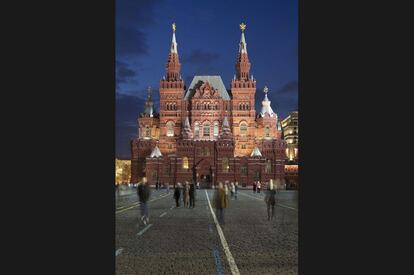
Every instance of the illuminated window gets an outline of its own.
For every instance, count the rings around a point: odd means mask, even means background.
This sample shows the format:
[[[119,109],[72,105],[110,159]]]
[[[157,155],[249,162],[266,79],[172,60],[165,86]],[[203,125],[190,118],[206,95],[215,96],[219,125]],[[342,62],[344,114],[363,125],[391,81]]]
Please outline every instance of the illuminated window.
[[[199,126],[199,122],[195,122],[194,132],[194,136],[195,138],[199,138],[199,129],[200,131]]]
[[[247,134],[247,124],[243,122],[243,123],[240,124],[240,136],[246,136]]]
[[[217,120],[215,123],[214,121],[214,136],[218,136],[219,132],[219,128]]]
[[[168,144],[168,149],[172,149],[172,144]]]
[[[187,157],[183,157],[183,169],[188,169],[189,167],[189,162]]]
[[[145,133],[146,137],[151,137],[151,129],[147,126],[146,125],[146,129]]]
[[[209,156],[210,155],[210,151],[208,147],[204,147],[204,154],[205,156]]]
[[[241,149],[246,149],[246,145],[244,144],[242,144],[241,147]]]
[[[167,122],[167,136],[174,136],[174,123],[172,121],[168,121],[170,122]]]
[[[229,160],[226,156],[224,159],[223,157],[222,165],[222,169],[224,173],[227,173],[229,170]]]
[[[208,122],[207,121],[204,125],[203,132],[203,136],[205,137],[209,137],[210,135],[210,123]]]

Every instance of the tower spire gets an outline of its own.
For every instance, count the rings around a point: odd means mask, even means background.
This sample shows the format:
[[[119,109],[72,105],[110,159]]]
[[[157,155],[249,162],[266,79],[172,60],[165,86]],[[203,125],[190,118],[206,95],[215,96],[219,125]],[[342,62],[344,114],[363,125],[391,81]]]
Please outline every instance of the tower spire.
[[[180,68],[181,66],[179,60],[177,45],[175,33],[176,31],[176,24],[174,23],[173,22],[172,27],[173,32],[172,37],[171,46],[166,66],[167,80],[170,81],[176,81],[180,80]]]
[[[239,49],[236,62],[236,66],[237,79],[240,80],[245,80],[245,81],[249,80],[250,67],[251,65],[248,58],[247,49],[247,45],[245,37],[244,32],[246,28],[246,24],[242,23],[238,26],[240,26],[241,32],[241,37],[239,45]]]
[[[171,53],[175,53],[178,54],[177,45],[175,34],[176,28],[176,24],[174,23],[173,22],[172,27],[173,33],[171,45],[171,49],[170,51]]]

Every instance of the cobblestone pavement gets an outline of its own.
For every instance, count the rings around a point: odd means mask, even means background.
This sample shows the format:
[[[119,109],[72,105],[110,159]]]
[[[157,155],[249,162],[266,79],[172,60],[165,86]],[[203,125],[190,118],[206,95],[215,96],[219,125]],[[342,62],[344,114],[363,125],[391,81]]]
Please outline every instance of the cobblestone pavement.
[[[136,195],[121,196],[117,201],[116,214],[116,275],[146,274],[232,274],[230,266],[208,204],[206,192],[212,202],[214,190],[197,190],[196,201],[196,208],[190,209],[181,207],[175,208],[171,190],[168,195],[165,190],[155,191],[153,188],[149,204],[150,224],[146,226],[139,221],[140,214]],[[240,274],[298,274],[298,221],[297,192],[291,191],[281,191],[278,195],[279,200],[275,210],[275,219],[268,221],[263,193],[259,194],[254,193],[250,190],[239,191],[238,200],[230,200],[230,206],[225,213],[225,225],[221,227],[226,242]]]

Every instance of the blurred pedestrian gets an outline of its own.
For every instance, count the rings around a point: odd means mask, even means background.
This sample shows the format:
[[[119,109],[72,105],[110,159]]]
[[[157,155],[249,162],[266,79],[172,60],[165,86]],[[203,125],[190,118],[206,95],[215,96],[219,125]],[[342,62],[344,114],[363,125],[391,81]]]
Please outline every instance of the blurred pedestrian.
[[[276,200],[275,195],[276,197],[276,190],[273,183],[273,182],[272,178],[269,183],[268,189],[265,196],[265,201],[267,206],[267,210],[268,220],[273,219],[274,215],[274,211]],[[270,214],[270,210],[271,208],[271,212]]]
[[[257,193],[260,193],[261,188],[261,184],[259,180],[257,183]]]
[[[200,184],[198,180],[197,183],[197,189],[200,189]]]
[[[236,181],[235,184],[235,191],[234,192],[235,196],[235,200],[237,200],[238,186],[238,181]]]
[[[253,191],[255,194],[256,190],[256,182],[253,182]]]
[[[195,187],[194,180],[190,185],[189,191],[190,207],[190,208],[194,208],[195,206]]]
[[[189,185],[188,181],[186,181],[184,189],[184,207],[187,207],[188,209],[189,205]]]
[[[180,186],[182,184],[178,183],[177,183],[174,190],[174,198],[176,202],[176,207],[179,207],[180,205],[180,193],[181,195]]]
[[[235,186],[233,182],[231,182],[230,189],[231,195],[231,199],[234,199],[235,190]]]
[[[214,199],[214,203],[216,210],[216,214],[218,221],[221,225],[224,225],[225,221],[224,220],[224,209],[228,207],[228,198],[225,193],[225,187],[224,187],[222,182],[219,182],[218,188],[216,190]]]
[[[150,222],[149,221],[148,206],[147,204],[150,196],[150,190],[147,182],[147,178],[143,177],[142,181],[139,184],[137,190],[138,195],[140,204],[141,216],[141,220],[144,224],[145,225]]]
[[[169,182],[165,183],[166,187],[166,193],[169,194],[169,183],[167,183]]]

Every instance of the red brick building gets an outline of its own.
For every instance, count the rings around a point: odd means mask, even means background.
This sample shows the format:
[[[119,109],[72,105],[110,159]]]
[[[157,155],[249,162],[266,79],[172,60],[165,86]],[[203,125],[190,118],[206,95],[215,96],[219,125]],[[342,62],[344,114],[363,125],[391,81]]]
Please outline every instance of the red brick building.
[[[267,182],[271,179],[278,179],[284,182],[285,141],[281,137],[281,129],[277,114],[272,110],[270,101],[267,96],[268,88],[265,88],[261,111],[256,114],[255,103],[256,81],[250,73],[251,64],[249,60],[243,26],[235,68],[236,73],[231,82],[231,90],[227,90],[220,76],[195,76],[187,89],[180,75],[181,66],[178,53],[174,25],[171,46],[166,66],[166,74],[159,83],[160,101],[160,111],[156,113],[150,92],[146,101],[145,110],[138,119],[138,136],[131,141],[132,160],[131,171],[131,182],[138,182],[142,176],[147,176],[149,183],[166,182],[172,185],[178,182],[190,181],[194,179],[205,185],[214,185],[221,181],[238,181],[241,186],[252,185],[254,181]]]

